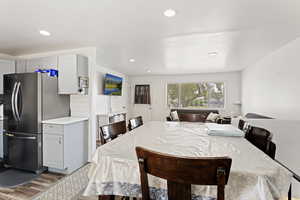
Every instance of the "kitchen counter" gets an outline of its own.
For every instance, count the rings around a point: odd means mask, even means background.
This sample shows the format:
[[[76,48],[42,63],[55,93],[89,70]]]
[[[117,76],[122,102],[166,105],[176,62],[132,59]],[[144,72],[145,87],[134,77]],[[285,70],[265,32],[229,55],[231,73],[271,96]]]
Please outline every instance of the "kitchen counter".
[[[86,117],[62,117],[64,118],[59,118],[47,120],[42,121],[42,123],[47,124],[54,124],[63,125],[70,124],[82,121],[85,121],[89,119]]]

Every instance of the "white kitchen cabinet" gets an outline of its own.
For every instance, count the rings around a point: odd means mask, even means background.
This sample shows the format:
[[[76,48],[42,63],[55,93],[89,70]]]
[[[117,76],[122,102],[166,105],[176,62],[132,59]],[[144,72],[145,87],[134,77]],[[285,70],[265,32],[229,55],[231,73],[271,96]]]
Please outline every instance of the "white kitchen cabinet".
[[[43,165],[49,168],[49,172],[50,171],[68,174],[71,173],[82,166],[87,162],[88,156],[88,122],[86,118],[66,117],[62,118],[54,119],[43,121]]]
[[[47,56],[49,57],[45,57],[30,59],[28,59],[26,65],[26,72],[34,72],[39,69],[57,69],[58,63],[58,57],[56,56]]]
[[[43,161],[44,166],[47,166],[59,169],[65,169],[64,166],[64,151],[63,136],[59,135],[50,134],[44,133],[43,136],[43,151],[44,163]]]
[[[87,94],[88,82],[88,58],[84,56],[72,54],[73,55],[62,55],[58,57],[58,67],[59,75],[58,80],[59,94]]]
[[[15,73],[26,73],[26,68],[27,60],[16,60]]]
[[[6,74],[15,73],[15,61],[9,60],[0,60],[0,94],[3,94],[3,75]]]

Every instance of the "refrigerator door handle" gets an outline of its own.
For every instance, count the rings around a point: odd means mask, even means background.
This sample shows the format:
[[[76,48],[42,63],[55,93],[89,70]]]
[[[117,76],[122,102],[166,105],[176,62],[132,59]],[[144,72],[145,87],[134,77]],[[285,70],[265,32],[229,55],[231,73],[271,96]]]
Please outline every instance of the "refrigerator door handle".
[[[14,119],[17,120],[15,109],[15,93],[17,85],[17,82],[15,82],[14,85],[11,98],[11,105]]]
[[[20,115],[18,103],[18,100],[20,92],[20,87],[21,83],[19,81],[17,84],[15,95],[15,104],[14,102],[15,106],[15,110],[17,119],[18,121],[22,120],[20,119]]]
[[[31,137],[23,137],[15,136],[14,134],[6,133],[5,132],[5,136],[9,137],[13,137],[17,139],[23,139],[34,140],[37,138],[33,136]]]

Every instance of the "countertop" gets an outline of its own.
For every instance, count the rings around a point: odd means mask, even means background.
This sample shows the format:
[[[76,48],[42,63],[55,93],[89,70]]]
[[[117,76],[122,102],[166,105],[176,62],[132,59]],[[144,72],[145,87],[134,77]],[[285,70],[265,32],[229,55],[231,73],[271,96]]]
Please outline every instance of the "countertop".
[[[88,120],[88,118],[86,117],[62,117],[64,118],[59,118],[47,120],[42,121],[42,123],[47,124],[54,124],[63,125],[70,124],[74,123]]]

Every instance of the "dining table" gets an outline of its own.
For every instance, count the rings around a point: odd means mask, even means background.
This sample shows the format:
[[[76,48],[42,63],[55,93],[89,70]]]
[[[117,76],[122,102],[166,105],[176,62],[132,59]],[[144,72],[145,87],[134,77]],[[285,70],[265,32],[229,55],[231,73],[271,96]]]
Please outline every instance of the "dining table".
[[[291,173],[249,142],[244,137],[238,136],[231,136],[223,135],[213,136],[209,134],[208,124],[195,122],[175,122],[151,121],[99,147],[95,152],[92,159],[88,176],[89,182],[83,194],[85,196],[94,196],[111,195],[142,198],[139,167],[135,150],[137,146],[143,147],[147,149],[176,156],[193,157],[195,158],[227,156],[232,159],[232,164],[228,182],[225,188],[225,200],[279,200],[287,197],[292,178]],[[167,200],[167,181],[160,178],[148,175],[151,199],[160,200]],[[192,185],[192,200],[211,200],[216,198],[217,190],[217,186],[208,186]]]

